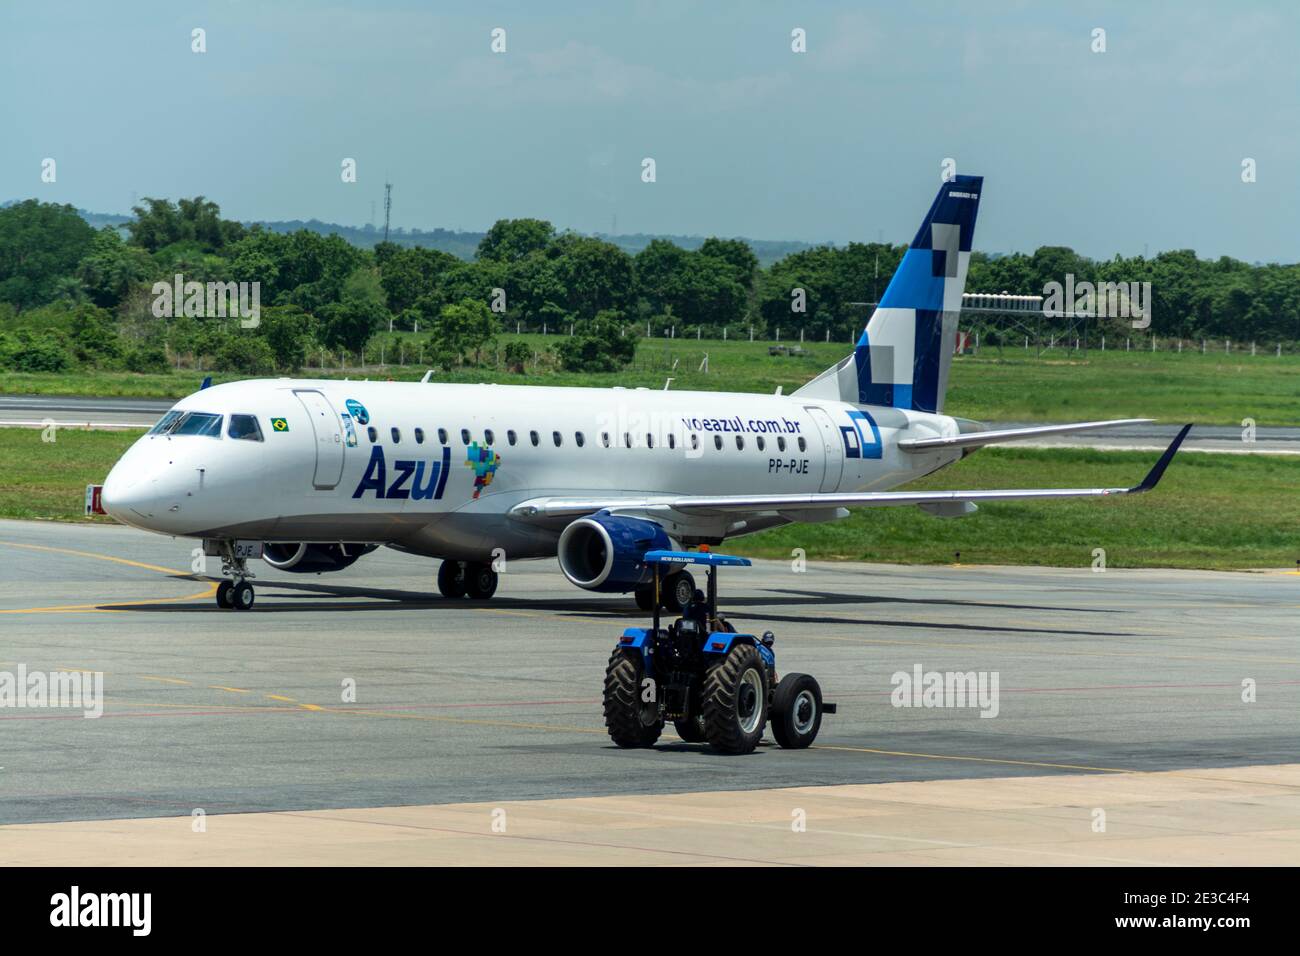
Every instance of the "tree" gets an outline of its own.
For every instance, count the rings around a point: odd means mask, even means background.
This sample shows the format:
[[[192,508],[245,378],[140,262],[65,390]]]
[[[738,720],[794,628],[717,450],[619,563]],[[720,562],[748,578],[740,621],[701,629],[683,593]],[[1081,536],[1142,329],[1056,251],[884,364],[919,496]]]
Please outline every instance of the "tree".
[[[179,242],[193,241],[203,252],[220,252],[229,244],[236,242],[244,236],[246,230],[240,223],[221,219],[219,205],[199,195],[191,199],[180,199],[175,205],[170,200],[146,197],[143,204],[132,208],[135,218],[126,227],[130,235],[129,243],[153,252]]]
[[[499,329],[498,319],[483,301],[467,299],[458,303],[443,306],[433,326],[433,340],[440,355],[452,356],[456,362],[462,362],[472,353],[474,364],[481,362],[481,352],[494,341]]]
[[[563,339],[554,349],[564,370],[577,372],[612,372],[625,368],[635,356],[637,338],[633,332],[625,331],[623,313],[611,310],[601,311],[592,321],[578,325],[573,336]]]
[[[479,244],[476,255],[477,259],[507,263],[518,261],[534,253],[543,252],[555,238],[555,230],[551,223],[536,219],[498,220],[489,230]]]
[[[322,313],[324,318],[323,333],[325,344],[332,348],[344,348],[350,351],[361,351],[372,335],[386,325],[389,317],[384,290],[375,269],[359,268],[349,275],[343,285],[339,301],[324,306]]]
[[[19,311],[52,301],[59,296],[60,280],[73,272],[77,264],[90,250],[96,233],[81,217],[73,206],[28,200],[0,209],[0,301],[12,303]]]
[[[272,353],[276,369],[280,371],[295,372],[305,364],[307,351],[313,340],[313,334],[316,324],[315,318],[295,305],[269,306],[262,310],[257,330],[265,340]]]
[[[394,314],[400,315],[412,306],[420,297],[434,293],[437,289],[439,279],[443,273],[462,264],[460,260],[448,253],[419,247],[403,249],[394,246],[395,251],[385,250],[383,257],[380,261],[381,281],[387,296],[388,305]]]
[[[153,262],[146,250],[124,243],[116,228],[106,226],[96,234],[89,252],[78,264],[76,274],[83,284],[90,299],[96,305],[110,308],[119,304],[133,285],[144,282],[158,273]]]
[[[556,274],[566,294],[562,306],[580,319],[590,319],[603,310],[618,310],[631,303],[634,290],[633,263],[631,257],[616,246],[602,240],[566,234],[556,242],[556,248],[562,250],[557,262]]]
[[[509,371],[522,374],[525,370],[526,365],[532,356],[532,350],[526,342],[516,340],[506,344],[504,351],[504,360]]]
[[[266,340],[259,336],[244,334],[229,335],[217,351],[216,360],[218,367],[223,370],[254,375],[271,373],[275,367],[274,355]]]

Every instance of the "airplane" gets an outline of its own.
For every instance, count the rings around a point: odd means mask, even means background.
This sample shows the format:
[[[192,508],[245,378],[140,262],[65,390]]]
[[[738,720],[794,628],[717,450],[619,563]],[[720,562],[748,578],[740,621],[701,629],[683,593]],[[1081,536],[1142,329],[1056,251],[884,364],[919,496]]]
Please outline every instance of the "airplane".
[[[841,520],[852,507],[915,506],[942,518],[970,514],[981,502],[1119,496],[1154,489],[1191,426],[1184,427],[1143,481],[1129,488],[892,491],[990,444],[1151,421],[1127,419],[997,430],[942,414],[983,179],[961,174],[944,182],[851,354],[789,395],[666,390],[433,383],[294,379],[249,380],[203,388],[181,400],[115,464],[99,492],[103,511],[127,525],[167,535],[202,539],[205,553],[222,559],[218,606],[248,610],[255,599],[248,562],[259,557],[278,571],[313,573],[343,570],[380,546],[440,560],[437,588],[446,598],[490,599],[497,589],[501,561],[556,557],[567,580],[588,591],[634,593],[639,607],[678,609],[691,599],[695,582],[683,569],[655,596],[647,550],[699,548],[788,523]]]

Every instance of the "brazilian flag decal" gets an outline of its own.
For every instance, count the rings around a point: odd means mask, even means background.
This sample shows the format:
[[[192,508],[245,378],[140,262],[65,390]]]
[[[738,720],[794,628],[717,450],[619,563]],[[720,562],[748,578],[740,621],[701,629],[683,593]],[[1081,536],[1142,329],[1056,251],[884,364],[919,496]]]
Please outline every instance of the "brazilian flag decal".
[[[271,418],[271,425],[274,432],[287,432],[289,429],[287,419],[281,417]]]

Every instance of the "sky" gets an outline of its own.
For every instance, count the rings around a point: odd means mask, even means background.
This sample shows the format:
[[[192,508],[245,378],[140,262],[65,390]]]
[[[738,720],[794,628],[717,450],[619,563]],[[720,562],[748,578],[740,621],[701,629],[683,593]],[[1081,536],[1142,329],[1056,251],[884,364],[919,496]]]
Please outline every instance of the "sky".
[[[957,171],[986,177],[975,248],[1004,253],[1060,244],[1097,258],[1185,248],[1252,261],[1300,262],[1300,4],[1289,2],[801,2],[650,0],[491,2],[288,0],[0,1],[0,201],[33,197],[122,214],[143,196],[206,196],[240,220],[318,219],[358,225],[383,219],[383,182],[393,182],[393,226],[484,230],[498,218],[538,217],[577,231],[735,236],[817,242],[910,241],[950,159]],[[42,182],[43,160],[53,158],[56,182]],[[345,159],[356,160],[356,182],[341,179]],[[194,29],[203,29],[207,52],[192,51]],[[505,52],[492,51],[494,29],[504,30]],[[794,30],[804,31],[806,52],[792,50]],[[642,181],[646,158],[654,159],[655,182]],[[1256,181],[1242,182],[1248,159]]]

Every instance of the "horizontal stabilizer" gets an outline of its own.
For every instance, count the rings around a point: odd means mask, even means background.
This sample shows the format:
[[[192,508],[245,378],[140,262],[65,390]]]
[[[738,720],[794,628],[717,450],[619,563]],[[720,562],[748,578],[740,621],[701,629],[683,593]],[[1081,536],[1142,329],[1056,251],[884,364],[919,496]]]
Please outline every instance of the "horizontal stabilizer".
[[[945,448],[965,448],[1063,434],[1150,423],[1153,419],[1140,418],[1030,427],[1015,429],[1006,429],[963,433],[956,436],[914,439],[900,439],[897,443],[901,450],[914,452]]]

